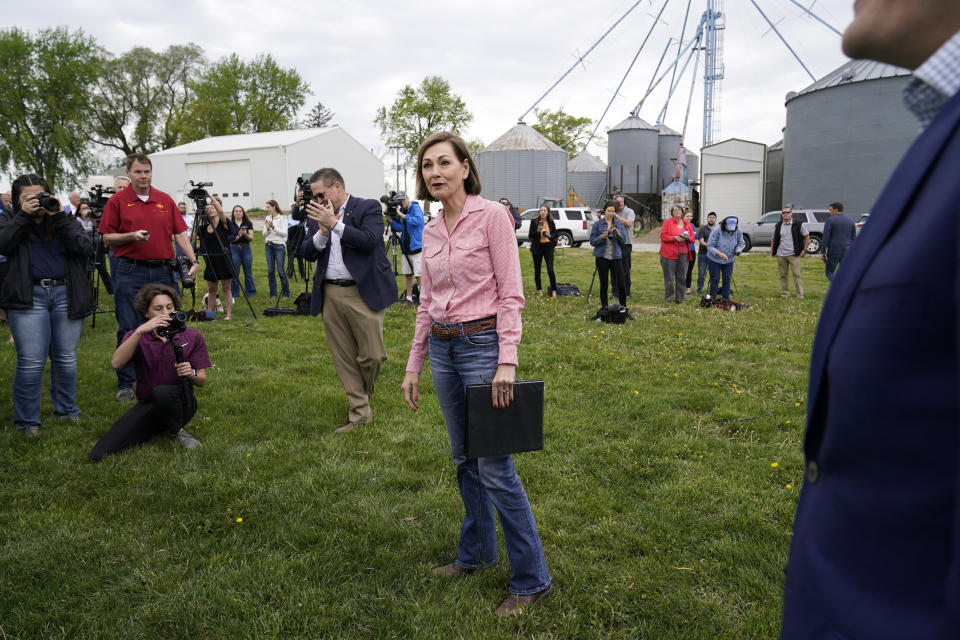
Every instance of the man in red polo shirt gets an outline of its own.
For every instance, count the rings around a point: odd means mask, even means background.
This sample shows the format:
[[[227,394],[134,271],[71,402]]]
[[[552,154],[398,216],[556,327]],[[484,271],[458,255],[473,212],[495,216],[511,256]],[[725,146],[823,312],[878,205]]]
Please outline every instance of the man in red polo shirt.
[[[105,245],[113,248],[116,269],[113,274],[115,314],[118,322],[117,342],[118,346],[126,333],[136,328],[142,320],[134,308],[134,299],[138,290],[147,283],[156,282],[176,286],[169,260],[174,257],[171,237],[187,258],[192,261],[191,276],[195,276],[198,268],[194,252],[188,238],[186,225],[173,199],[167,194],[152,187],[152,161],[144,154],[133,154],[127,157],[125,173],[131,184],[110,198],[105,207],[100,226]],[[136,378],[133,366],[129,364],[117,370],[118,382],[117,398],[121,400],[134,400],[133,385]]]

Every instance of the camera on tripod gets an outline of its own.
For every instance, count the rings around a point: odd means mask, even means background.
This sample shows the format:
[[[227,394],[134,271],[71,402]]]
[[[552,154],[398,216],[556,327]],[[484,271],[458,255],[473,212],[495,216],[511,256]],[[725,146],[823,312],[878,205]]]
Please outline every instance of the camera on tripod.
[[[206,203],[207,193],[204,188],[209,186],[213,186],[213,182],[195,182],[191,180],[189,184],[193,187],[187,195],[188,198],[195,201],[203,200],[204,206]]]
[[[301,176],[296,179],[297,185],[296,189],[300,194],[300,199],[293,207],[291,211],[291,217],[298,222],[302,222],[307,218],[306,205],[312,200],[313,196],[309,181]]]
[[[106,188],[98,184],[88,189],[88,196],[81,198],[81,204],[87,204],[90,208],[90,217],[94,219],[99,219],[102,215],[106,204],[109,199],[117,191],[113,188]]]
[[[195,287],[195,282],[193,277],[191,277],[190,272],[193,262],[185,256],[178,256],[167,260],[167,264],[179,275],[180,281],[182,286],[189,289]]]
[[[399,194],[395,191],[390,191],[389,194],[380,197],[380,202],[385,204],[386,208],[385,214],[395,220],[399,219],[398,213],[398,209],[402,207],[402,203],[405,196]]]
[[[182,332],[186,329],[186,323],[188,319],[188,314],[180,309],[169,314],[170,321],[168,325],[164,327],[160,327],[156,329],[156,335],[169,339]]]

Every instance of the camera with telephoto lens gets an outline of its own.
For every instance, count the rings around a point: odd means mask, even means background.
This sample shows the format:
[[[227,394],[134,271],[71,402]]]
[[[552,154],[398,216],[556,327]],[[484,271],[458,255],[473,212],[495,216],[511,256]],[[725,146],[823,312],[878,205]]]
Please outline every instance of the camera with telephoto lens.
[[[59,212],[61,208],[59,201],[46,192],[39,193],[34,197],[38,200],[40,207],[47,211],[54,212]]]
[[[177,310],[169,314],[169,324],[164,327],[160,327],[156,329],[156,335],[169,339],[185,330],[188,317],[187,313],[181,310]]]
[[[195,282],[193,277],[191,277],[190,272],[193,262],[185,256],[179,256],[167,260],[167,264],[179,275],[180,281],[182,286],[189,289],[195,287]]]
[[[385,214],[396,220],[399,218],[397,210],[402,207],[403,198],[395,191],[390,191],[389,194],[381,196],[379,200],[386,206]]]
[[[313,195],[309,181],[301,176],[296,179],[297,187],[295,188],[300,194],[300,198],[292,208],[291,213],[291,217],[298,222],[303,222],[307,217],[306,205],[313,199]]]

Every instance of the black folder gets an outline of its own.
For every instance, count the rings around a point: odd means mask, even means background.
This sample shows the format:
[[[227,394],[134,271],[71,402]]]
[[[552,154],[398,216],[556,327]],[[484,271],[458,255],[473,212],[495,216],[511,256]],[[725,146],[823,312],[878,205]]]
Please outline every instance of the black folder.
[[[465,455],[469,458],[475,458],[502,455],[543,449],[544,380],[518,380],[513,384],[514,400],[507,408],[495,409],[492,404],[492,384],[475,384],[466,386],[465,412],[466,416],[465,445]]]

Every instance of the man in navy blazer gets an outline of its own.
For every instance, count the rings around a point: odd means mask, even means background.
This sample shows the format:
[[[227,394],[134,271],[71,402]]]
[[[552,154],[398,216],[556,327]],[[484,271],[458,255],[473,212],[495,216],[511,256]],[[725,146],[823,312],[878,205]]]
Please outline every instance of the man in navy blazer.
[[[855,640],[960,638],[960,301],[960,265],[956,243],[951,240],[960,211],[960,0],[856,0],[855,17],[842,38],[845,53],[914,69],[914,77],[903,90],[906,104],[920,119],[923,131],[896,168],[871,211],[871,220],[850,248],[826,298],[813,346],[809,386],[805,479],[799,500],[787,570],[781,637],[786,640],[821,638]]]
[[[843,214],[843,203],[834,202],[829,205],[829,212],[830,216],[825,223],[821,244],[821,252],[822,258],[825,263],[825,274],[828,280],[832,281],[837,268],[856,236],[856,226],[852,220]]]
[[[379,201],[357,198],[347,193],[342,175],[334,168],[324,168],[314,172],[309,181],[313,198],[305,207],[308,217],[306,234],[299,250],[303,257],[316,263],[311,301],[311,315],[322,314],[327,339],[336,371],[344,387],[349,403],[348,423],[336,429],[334,433],[344,433],[373,419],[370,402],[381,365],[387,357],[383,339],[383,322],[386,308],[396,299],[397,286],[384,251],[383,239],[384,227],[382,209]]]

